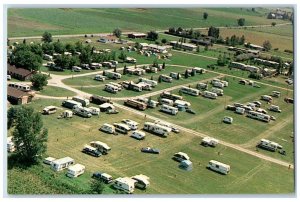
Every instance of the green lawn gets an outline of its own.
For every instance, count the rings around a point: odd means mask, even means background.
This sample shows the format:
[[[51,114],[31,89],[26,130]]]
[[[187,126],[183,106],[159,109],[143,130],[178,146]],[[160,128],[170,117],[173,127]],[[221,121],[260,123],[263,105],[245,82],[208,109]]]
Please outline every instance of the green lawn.
[[[43,90],[39,91],[38,94],[50,96],[57,97],[61,97],[74,96],[77,94],[73,92],[60,87],[52,86],[45,86]]]
[[[136,194],[228,194],[249,194],[294,193],[294,176],[293,171],[281,166],[261,160],[257,158],[235,150],[219,145],[215,148],[208,148],[200,146],[201,138],[186,133],[172,134],[167,138],[163,138],[147,133],[146,139],[142,141],[138,141],[127,136],[123,135],[113,136],[97,131],[102,124],[107,123],[119,122],[124,118],[130,118],[140,123],[140,129],[143,125],[145,118],[120,109],[119,115],[111,115],[101,114],[100,117],[93,117],[89,119],[84,119],[76,116],[68,120],[56,118],[56,114],[43,117],[44,124],[49,130],[48,148],[47,155],[58,158],[68,156],[74,158],[76,163],[80,163],[86,166],[86,173],[78,178],[73,180],[68,178],[64,175],[65,171],[58,173],[51,171],[49,167],[31,169],[25,173],[29,173],[34,176],[28,175],[28,178],[34,177],[39,179],[27,180],[23,178],[19,178],[20,174],[13,170],[9,171],[8,187],[12,187],[17,183],[23,187],[29,182],[36,182],[37,186],[43,182],[45,186],[40,186],[41,192],[46,193],[61,193],[66,190],[48,189],[45,185],[50,186],[54,176],[56,184],[62,185],[66,184],[74,189],[84,190],[88,187],[90,173],[97,171],[107,172],[115,177],[131,176],[142,173],[150,177],[150,187],[145,191],[135,190]],[[89,156],[80,152],[84,144],[94,140],[105,141],[112,149],[108,155],[97,158]],[[193,170],[189,172],[178,169],[178,163],[170,159],[174,153],[179,151],[186,152],[190,157],[193,164]],[[230,165],[231,169],[230,174],[225,176],[205,169],[207,164],[210,159],[214,159]],[[60,101],[48,100],[37,100],[29,105],[40,111],[44,106],[51,105],[60,106]],[[161,149],[161,154],[155,155],[141,153],[139,149],[146,146],[151,146]],[[19,189],[9,189],[11,193],[28,193],[33,194],[39,192],[39,190]],[[107,189],[108,193],[113,191]],[[59,109],[59,113],[64,109]]]

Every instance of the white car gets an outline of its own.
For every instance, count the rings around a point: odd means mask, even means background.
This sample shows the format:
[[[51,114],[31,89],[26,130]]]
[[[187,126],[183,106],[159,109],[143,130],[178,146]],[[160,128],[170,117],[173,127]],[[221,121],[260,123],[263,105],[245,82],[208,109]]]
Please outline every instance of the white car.
[[[128,119],[123,119],[122,122],[129,126],[131,130],[137,130],[138,128],[138,124],[140,124],[132,120]]]
[[[225,116],[223,119],[224,124],[225,123],[232,124],[233,122],[233,118],[231,117]]]
[[[138,140],[142,140],[145,139],[146,134],[144,132],[137,130],[138,131],[133,131],[130,137],[132,137]]]

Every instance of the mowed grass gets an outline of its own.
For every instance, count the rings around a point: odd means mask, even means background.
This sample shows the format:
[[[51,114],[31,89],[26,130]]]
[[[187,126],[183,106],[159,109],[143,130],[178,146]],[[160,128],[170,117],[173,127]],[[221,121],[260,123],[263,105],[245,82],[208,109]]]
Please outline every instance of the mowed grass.
[[[50,96],[57,97],[61,97],[74,96],[77,94],[73,92],[60,87],[52,86],[45,86],[43,90],[39,91],[38,94]]]
[[[101,114],[100,117],[93,117],[89,119],[85,119],[75,116],[70,120],[56,118],[56,114],[48,116],[43,116],[44,125],[49,129],[48,148],[47,154],[52,157],[59,158],[66,156],[74,158],[76,163],[80,163],[86,166],[86,173],[82,176],[76,179],[70,179],[63,175],[66,171],[56,173],[48,167],[43,168],[45,175],[44,182],[46,183],[50,180],[59,183],[66,183],[79,189],[83,189],[88,186],[89,178],[89,173],[96,171],[102,171],[111,174],[114,178],[118,177],[131,176],[142,173],[150,177],[150,187],[145,191],[135,190],[136,194],[229,194],[290,193],[294,193],[294,171],[284,167],[261,160],[257,158],[220,145],[215,148],[207,148],[199,145],[201,138],[183,132],[179,134],[170,134],[168,138],[163,138],[147,133],[146,139],[140,142],[125,135],[114,136],[98,131],[98,129],[103,123],[110,123],[119,122],[124,118],[130,118],[140,123],[139,128],[142,128],[145,118],[120,109],[119,115],[111,115]],[[112,148],[111,152],[107,155],[96,158],[80,153],[83,146],[93,140],[97,140],[105,142]],[[178,168],[179,163],[175,162],[171,158],[173,154],[180,151],[185,152],[190,156],[193,166],[193,170],[188,172]],[[206,169],[207,162],[212,159],[217,160],[221,162],[229,164],[231,168],[230,174],[225,176]],[[44,100],[38,100],[30,104],[38,111],[47,105],[60,105],[60,101]],[[150,146],[161,149],[161,154],[157,155],[146,154],[140,152],[140,147]],[[9,186],[17,180],[19,176],[12,173],[11,177],[8,182]],[[26,190],[27,193],[37,193],[34,191]],[[50,177],[52,175],[59,176],[54,179]],[[23,185],[26,186],[26,181],[23,181]],[[60,109],[58,113],[64,109]],[[37,171],[32,170],[33,173]]]
[[[42,35],[43,31],[48,31],[54,34],[81,34],[102,32],[106,33],[110,33],[117,27],[124,31],[140,31],[145,32],[151,30],[164,30],[173,26],[175,27],[194,28],[214,26],[237,26],[237,19],[243,17],[246,19],[246,25],[269,24],[274,21],[278,23],[285,22],[281,20],[269,20],[259,12],[250,12],[245,9],[235,8],[224,8],[220,9],[202,8],[118,8],[66,8],[62,9],[56,8],[30,8],[16,9],[8,9],[8,37],[21,36],[25,36]],[[203,18],[203,12],[207,12],[209,16],[206,21]]]

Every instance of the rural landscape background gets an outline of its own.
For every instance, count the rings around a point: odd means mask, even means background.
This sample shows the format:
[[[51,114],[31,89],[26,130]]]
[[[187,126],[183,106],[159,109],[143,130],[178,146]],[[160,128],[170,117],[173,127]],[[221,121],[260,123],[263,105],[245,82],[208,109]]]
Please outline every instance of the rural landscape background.
[[[265,58],[279,57],[282,63],[293,64],[294,38],[293,21],[289,19],[269,19],[268,14],[275,12],[277,8],[244,7],[246,8],[84,8],[8,8],[7,28],[9,44],[39,44],[45,32],[51,33],[54,42],[73,45],[79,42],[85,45],[88,38],[94,50],[111,49],[119,62],[117,71],[121,73],[125,64],[130,67],[154,64],[165,65],[164,74],[168,75],[172,72],[185,73],[187,69],[194,67],[204,68],[208,72],[167,83],[163,82],[151,91],[140,92],[123,90],[115,95],[101,89],[110,81],[100,82],[93,79],[96,74],[102,74],[102,70],[85,70],[74,72],[68,69],[64,71],[53,71],[45,65],[39,65],[39,71],[49,76],[47,85],[41,90],[36,90],[36,95],[31,103],[26,104],[39,113],[47,106],[57,106],[59,114],[64,111],[61,105],[63,100],[76,95],[87,97],[91,95],[103,96],[112,100],[119,112],[118,114],[105,114],[87,119],[75,116],[71,119],[57,119],[57,115],[42,115],[43,126],[48,129],[47,151],[42,158],[50,156],[58,158],[70,156],[86,167],[85,173],[78,178],[70,179],[62,172],[55,172],[42,163],[25,167],[8,162],[8,194],[90,194],[91,176],[93,172],[100,171],[111,174],[114,178],[139,174],[150,176],[151,185],[145,190],[136,189],[134,194],[294,194],[294,105],[286,102],[284,98],[293,98],[294,86],[287,84],[287,80],[293,77],[293,70],[287,68],[274,76],[265,77],[259,80],[249,77],[249,72],[243,71],[229,67],[229,62],[235,59],[235,54],[227,49],[231,44],[215,43],[210,46],[199,46],[193,51],[187,51],[174,48],[170,50],[171,58],[152,56],[147,57],[136,51],[129,51],[125,54],[138,60],[135,65],[118,58],[123,52],[122,47],[128,45],[113,43],[98,43],[100,35],[110,35],[117,28],[123,32],[121,39],[133,41],[133,46],[137,43],[155,43],[163,46],[162,40],[171,41],[181,41],[183,37],[164,33],[173,27],[196,31],[207,36],[210,27],[218,28],[221,39],[245,38],[245,42],[262,46],[267,40],[273,46],[267,51],[261,51],[260,55]],[[157,101],[159,96],[165,89],[179,95],[179,88],[186,85],[195,88],[198,82],[208,83],[215,78],[219,78],[229,82],[229,86],[223,90],[225,95],[214,100],[183,94],[184,100],[190,102],[196,115],[180,112],[175,116],[163,113],[156,109],[147,109],[142,112],[123,106],[125,100],[143,95]],[[178,134],[172,133],[166,139],[147,133],[146,140],[138,141],[126,135],[109,135],[98,130],[105,123],[116,123],[128,118],[137,121],[142,129],[144,122],[157,119],[169,122],[177,126],[182,131]],[[267,111],[277,120],[266,123],[247,118],[231,111],[226,110],[226,106],[235,103],[247,103],[261,98],[264,94],[268,95],[273,91],[281,91],[281,98],[275,98],[273,103],[281,107],[282,113]],[[100,140],[107,143],[113,149],[110,153],[97,158],[81,153],[83,145],[95,140]],[[178,151],[186,152],[193,161],[193,170],[189,172],[178,169],[178,163],[170,158]],[[286,150],[286,155],[255,148],[256,144],[263,138],[278,142]],[[227,176],[206,170],[207,163],[213,159],[230,164],[231,170]],[[126,33],[136,32],[145,33],[156,31],[158,38],[155,42],[145,39],[129,39]],[[211,136],[221,141],[215,148],[200,146],[203,136]],[[143,154],[139,149],[146,146],[158,148],[162,151],[159,155]],[[105,185],[102,194],[121,194],[111,186]],[[123,74],[120,81],[138,81],[139,76]],[[253,79],[259,88],[248,85],[241,85],[238,81]],[[231,116],[234,120],[233,124],[225,124],[221,121],[224,116]],[[154,80],[159,80],[159,73],[149,73],[144,77]],[[283,7],[279,10],[292,15],[293,9]],[[219,65],[219,59],[227,57],[225,65]],[[262,101],[262,108],[268,109],[270,104]],[[12,78],[10,82],[29,83]],[[13,135],[14,128],[9,128],[8,136]],[[245,22],[241,27],[238,22],[242,17]],[[244,48],[244,42],[233,46]],[[207,19],[203,17],[204,12],[208,14]]]

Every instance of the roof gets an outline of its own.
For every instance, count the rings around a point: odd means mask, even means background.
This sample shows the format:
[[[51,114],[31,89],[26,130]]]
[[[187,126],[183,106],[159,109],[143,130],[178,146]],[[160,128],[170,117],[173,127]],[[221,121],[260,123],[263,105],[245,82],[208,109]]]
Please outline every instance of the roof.
[[[58,159],[54,161],[53,160],[53,164],[62,164],[67,163],[75,160],[70,157],[65,157],[63,158]]]
[[[92,143],[90,144],[94,143],[95,144],[100,145],[106,149],[110,149],[110,147],[105,143],[98,141],[93,141],[89,143]]]
[[[113,109],[114,109],[114,106],[112,104],[108,103],[104,103],[98,106],[101,108],[109,108],[109,107]]]
[[[230,166],[226,164],[213,160],[208,161],[214,164],[218,164],[216,165],[222,166],[226,168],[230,168]]]
[[[181,161],[180,164],[182,165],[191,166],[192,164],[193,163],[189,160],[183,160],[185,161]]]
[[[149,179],[151,179],[149,177],[142,174],[134,176],[131,178],[137,180],[144,182],[146,185],[150,185]]]
[[[70,170],[75,171],[79,171],[86,168],[85,167],[85,166],[80,164],[76,164],[71,166],[67,169]]]
[[[189,156],[185,153],[181,152],[176,153],[184,157],[188,160],[189,160]]]
[[[7,95],[11,97],[18,98],[20,98],[24,96],[29,96],[29,94],[27,93],[12,87],[7,87]]]
[[[52,157],[48,157],[44,159],[48,161],[50,162],[52,162],[57,159]]]
[[[142,33],[130,33],[130,35],[137,36],[146,36],[146,34]]]
[[[18,68],[14,66],[8,64],[8,66],[7,71],[12,73],[13,74],[17,74],[25,77],[26,76],[30,75],[31,74],[35,72],[32,72],[29,70],[22,68]]]
[[[127,184],[133,187],[134,187],[134,185],[136,181],[137,180],[132,179],[128,177],[124,177],[122,178],[118,178],[114,181],[118,181],[116,182]]]

